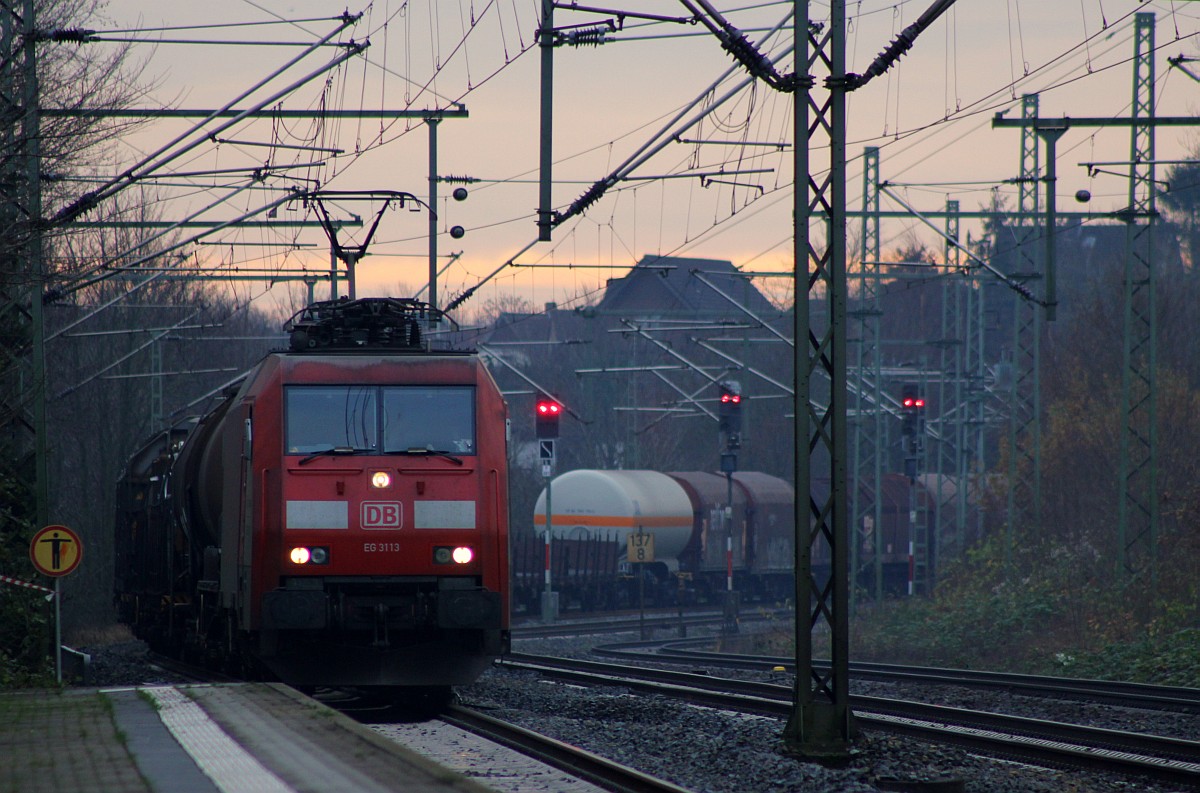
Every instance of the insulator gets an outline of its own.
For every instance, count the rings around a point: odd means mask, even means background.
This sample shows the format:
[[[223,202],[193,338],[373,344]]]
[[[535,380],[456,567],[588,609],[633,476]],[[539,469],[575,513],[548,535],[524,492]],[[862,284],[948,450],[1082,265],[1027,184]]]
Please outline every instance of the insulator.
[[[41,40],[62,43],[73,43],[80,44],[92,42],[97,31],[87,29],[77,28],[61,28],[41,33]]]
[[[605,27],[596,27],[579,30],[566,34],[565,38],[567,45],[576,47],[583,46],[598,46],[610,40],[605,35],[609,30]]]

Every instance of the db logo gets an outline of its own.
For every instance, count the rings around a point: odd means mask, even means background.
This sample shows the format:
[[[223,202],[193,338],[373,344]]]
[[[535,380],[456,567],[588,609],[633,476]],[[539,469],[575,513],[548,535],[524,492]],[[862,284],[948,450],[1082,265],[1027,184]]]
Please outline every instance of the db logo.
[[[363,529],[397,529],[402,527],[402,506],[400,502],[362,502],[361,507],[361,525]]]

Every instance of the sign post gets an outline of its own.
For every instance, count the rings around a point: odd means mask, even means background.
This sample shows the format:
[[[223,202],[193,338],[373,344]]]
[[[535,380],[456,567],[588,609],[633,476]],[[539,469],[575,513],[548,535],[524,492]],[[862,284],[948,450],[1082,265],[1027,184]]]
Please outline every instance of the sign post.
[[[636,533],[630,532],[627,536],[627,561],[637,565],[637,573],[639,581],[640,635],[642,640],[648,639],[645,624],[645,611],[644,592],[645,578],[643,564],[654,562],[654,535],[645,532],[640,524]]]
[[[62,682],[61,644],[61,595],[60,582],[62,577],[74,571],[82,560],[82,543],[78,535],[69,528],[59,525],[49,525],[37,531],[31,541],[30,550],[30,558],[35,568],[43,574],[54,578],[55,667],[57,684]]]
[[[543,476],[546,480],[546,525],[544,549],[544,588],[541,599],[542,622],[551,623],[557,619],[558,611],[558,603],[557,596],[552,589],[551,557],[553,520],[552,515],[552,479],[556,458],[555,439],[539,439],[538,444]]]

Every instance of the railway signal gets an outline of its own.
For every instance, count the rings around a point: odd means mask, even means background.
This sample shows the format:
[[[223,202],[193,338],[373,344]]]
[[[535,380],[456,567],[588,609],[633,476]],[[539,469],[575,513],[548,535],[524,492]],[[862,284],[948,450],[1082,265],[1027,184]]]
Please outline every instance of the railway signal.
[[[546,514],[544,588],[541,598],[541,610],[543,622],[550,623],[556,621],[558,614],[558,594],[552,590],[551,569],[552,505],[552,476],[555,460],[555,446],[559,433],[559,421],[564,408],[555,400],[543,394],[539,394],[535,404],[535,424],[543,475],[546,480]]]
[[[727,434],[732,438],[736,438],[740,433],[742,424],[741,409],[744,398],[740,390],[740,385],[735,381],[721,381],[718,385],[720,391],[718,409],[719,431]]]
[[[720,396],[716,405],[716,425],[725,439],[725,450],[735,452],[742,447],[742,405],[746,399],[742,392],[742,387],[734,380],[723,380],[715,386],[720,390]]]
[[[924,433],[924,416],[925,400],[920,394],[916,384],[902,384],[901,391],[901,410],[902,424],[901,431],[903,436],[918,436]]]
[[[738,382],[730,380],[718,382],[719,394],[718,413],[719,429],[725,441],[725,447],[720,456],[720,469],[725,475],[727,488],[724,515],[724,524],[726,539],[726,590],[725,595],[723,633],[737,633],[739,595],[733,590],[733,473],[737,470],[742,422],[741,408],[745,399]]]
[[[535,411],[536,435],[537,439],[553,439],[559,437],[559,420],[563,409],[561,404],[550,398],[543,395],[537,399]]]

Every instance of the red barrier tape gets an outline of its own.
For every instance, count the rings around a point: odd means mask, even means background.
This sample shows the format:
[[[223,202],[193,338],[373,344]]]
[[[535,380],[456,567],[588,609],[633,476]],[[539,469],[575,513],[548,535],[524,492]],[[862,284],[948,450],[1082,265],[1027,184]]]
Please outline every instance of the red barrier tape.
[[[54,595],[54,590],[49,588],[11,577],[0,575],[0,583],[6,583],[27,588],[36,590]]]

